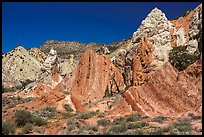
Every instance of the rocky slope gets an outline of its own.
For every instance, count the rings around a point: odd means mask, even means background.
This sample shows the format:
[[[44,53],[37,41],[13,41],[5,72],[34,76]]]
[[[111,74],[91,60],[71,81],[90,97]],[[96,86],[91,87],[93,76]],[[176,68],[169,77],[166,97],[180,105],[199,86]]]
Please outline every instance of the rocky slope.
[[[2,119],[13,119],[17,122],[15,114],[17,110],[25,109],[39,118],[36,123],[34,118],[31,122],[35,128],[24,134],[113,134],[201,134],[202,132],[202,84],[202,40],[202,5],[201,5],[176,20],[169,21],[163,12],[157,8],[153,9],[142,22],[140,26],[131,38],[109,45],[92,43],[86,44],[81,44],[77,42],[68,42],[48,41],[38,49],[31,49],[27,52],[23,47],[19,47],[6,54],[3,55],[3,85],[13,85],[12,81],[24,81],[29,78],[33,82],[27,85],[23,91],[3,93],[3,102]],[[21,134],[28,127],[28,123],[22,127],[18,127],[16,133]],[[41,126],[41,131],[36,129],[39,123],[43,123],[41,118],[47,120],[47,124]],[[182,117],[186,117],[180,124],[173,121]],[[177,61],[182,64],[187,64],[179,70]],[[197,57],[189,62],[188,59],[192,57]],[[187,53],[183,54],[182,52],[183,47]],[[178,61],[180,57],[184,57],[184,60]],[[21,73],[17,72],[23,67]],[[31,71],[31,68],[35,68],[35,71]],[[41,53],[42,50],[45,54]]]
[[[147,82],[141,86],[134,86],[130,88],[122,94],[126,102],[126,106],[122,112],[127,112],[126,109],[131,106],[132,111],[136,111],[142,114],[149,116],[163,115],[168,116],[177,116],[180,114],[190,112],[195,112],[201,116],[202,108],[201,104],[202,100],[202,91],[201,87],[202,79],[202,71],[201,66],[202,68],[201,60],[198,61],[191,65],[184,71],[179,73],[168,61],[162,67],[150,75],[149,76]],[[125,105],[123,103],[117,106]]]
[[[27,80],[31,81],[35,81],[39,73],[42,66],[42,65],[39,60],[29,54],[29,52],[21,46],[18,46],[18,47],[5,54],[2,55],[2,81],[10,81],[16,83],[15,86],[18,86],[22,84],[22,83],[19,82],[24,82]]]

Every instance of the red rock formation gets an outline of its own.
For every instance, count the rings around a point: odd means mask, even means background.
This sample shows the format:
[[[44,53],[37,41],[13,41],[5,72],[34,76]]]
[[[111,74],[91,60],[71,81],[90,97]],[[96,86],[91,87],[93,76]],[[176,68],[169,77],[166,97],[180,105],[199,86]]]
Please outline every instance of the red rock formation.
[[[71,100],[74,105],[76,109],[77,110],[81,112],[85,112],[86,110],[86,109],[76,97],[72,96],[71,95]]]
[[[62,79],[58,69],[58,65],[57,62],[54,66],[52,73],[52,86],[54,87],[61,82]]]
[[[149,71],[149,66],[152,60],[152,45],[148,40],[146,36],[141,39],[140,46],[137,50],[136,54],[134,55],[132,67],[133,73],[133,85],[140,85],[144,83],[146,78],[146,76]]]
[[[107,116],[105,117],[115,119],[115,117],[120,116],[130,115],[133,114],[133,111],[131,107],[125,99],[126,98],[122,98],[117,102],[119,103],[117,103],[112,107],[114,108],[111,108],[108,112]]]
[[[113,87],[113,92],[117,92],[115,83],[114,82],[115,79],[115,81],[120,89],[121,91],[124,87],[124,84],[122,76],[119,71],[112,63],[108,56],[104,55],[97,55],[95,51],[88,49],[81,57],[79,63],[73,71],[73,72],[66,76],[62,82],[54,89],[57,90],[63,90],[68,91],[73,95],[77,96],[78,99],[83,102],[91,102],[96,101],[102,99],[105,94],[105,90],[108,85],[109,90],[112,83]],[[111,77],[114,75],[114,80]]]
[[[178,18],[180,19],[172,20],[171,22],[175,28],[175,30],[172,28],[169,29],[170,32],[171,42],[172,47],[174,47],[178,46],[176,42],[176,38],[177,39],[175,35],[173,35],[175,31],[176,31],[180,28],[183,28],[184,30],[186,41],[187,43],[189,40],[189,27],[192,22],[192,19],[195,14],[199,9],[197,8],[192,11],[190,11],[190,13],[183,17]]]
[[[201,115],[202,105],[202,88],[201,84],[202,80],[201,78],[202,74],[202,70],[201,68],[202,64],[201,61],[197,61],[186,69],[186,70],[180,73],[168,62],[160,69],[150,74],[149,79],[146,83],[141,86],[134,86],[130,88],[122,94],[125,100],[129,106],[131,106],[132,110],[148,116],[153,116],[161,114],[167,116],[176,116],[183,113],[189,112],[195,112]],[[122,104],[117,104],[120,106],[125,105],[121,103]],[[125,112],[127,109],[122,110]],[[113,107],[116,108],[118,107]]]

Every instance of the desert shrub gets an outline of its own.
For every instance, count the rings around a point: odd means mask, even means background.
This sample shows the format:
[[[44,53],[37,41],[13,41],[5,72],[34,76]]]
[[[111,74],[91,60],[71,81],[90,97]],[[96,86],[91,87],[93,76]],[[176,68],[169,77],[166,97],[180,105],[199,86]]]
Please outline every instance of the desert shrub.
[[[11,120],[10,119],[8,120],[3,121],[2,126],[2,134],[5,135],[10,135],[15,134],[16,128],[16,127],[15,123]]]
[[[106,125],[110,124],[110,120],[108,119],[102,118],[104,119],[101,119],[97,120],[97,125],[98,125],[101,126],[99,125],[104,126],[108,126]]]
[[[39,127],[36,127],[31,131],[36,132],[42,134],[46,133],[45,132],[45,130]]]
[[[149,125],[149,123],[143,122],[138,122],[134,123],[128,123],[126,124],[128,129],[142,128]]]
[[[130,122],[134,121],[139,120],[142,118],[142,115],[141,115],[137,113],[138,114],[134,114],[126,117],[126,121]]]
[[[191,132],[193,128],[192,127],[191,123],[189,122],[192,122],[188,119],[186,118],[182,118],[177,121],[173,123],[173,125],[178,131],[183,133],[187,132]]]
[[[67,128],[66,129],[69,134],[72,130],[73,130],[80,127],[80,126],[79,122],[72,118],[68,120],[67,123]]]
[[[27,134],[31,132],[33,128],[33,125],[30,123],[26,123],[26,124],[22,129],[22,134]]]
[[[68,104],[66,104],[62,107],[64,107],[66,111],[71,112],[74,110],[69,106],[71,105]]]
[[[47,125],[47,120],[40,117],[35,116],[34,118],[33,116],[32,122],[33,124],[38,126]]]
[[[108,48],[110,52],[110,53],[114,51],[119,47],[117,46],[109,46]]]
[[[115,119],[114,120],[112,124],[115,125],[121,124],[125,122],[125,117],[119,117]]]
[[[96,115],[98,113],[93,111],[92,111],[90,112],[79,112],[76,117],[78,119],[87,119],[92,117]]]
[[[2,93],[11,92],[15,92],[16,90],[16,88],[3,88],[2,86]]]
[[[169,60],[172,65],[178,70],[180,71],[185,70],[188,66],[192,64],[197,60],[197,56],[195,55],[193,55],[189,54],[187,50],[186,51],[187,46],[178,46],[180,47],[176,47],[171,50],[169,54]]]
[[[164,133],[164,131],[160,128],[156,128],[150,132],[148,133],[151,135],[163,135]]]
[[[190,113],[187,115],[193,119],[191,120],[198,120],[203,118],[200,116],[196,116],[192,113]]]
[[[95,126],[87,126],[86,128],[87,130],[97,132],[98,130],[99,129]]]
[[[98,117],[100,118],[104,118],[105,117],[105,113],[103,112],[104,113],[99,113]]]
[[[135,129],[137,130],[134,130],[132,134],[135,135],[145,135],[145,132],[141,130]]]
[[[124,124],[121,124],[117,125],[113,125],[109,128],[108,132],[111,133],[112,132],[117,133],[121,133],[126,131],[127,129],[126,125]]]
[[[63,113],[65,112],[61,113],[65,119],[71,118],[73,115],[69,113]]]
[[[38,115],[44,117],[49,117],[50,118],[56,115],[56,109],[57,108],[48,106],[40,110],[34,112]]]
[[[74,120],[74,118],[72,118],[67,121],[67,126],[74,125],[76,127],[80,127],[80,125],[78,121]]]
[[[25,126],[27,122],[28,123],[31,123],[32,121],[33,115],[29,112],[25,110],[16,110],[15,117],[15,121],[18,127],[19,126]]]
[[[168,118],[167,117],[160,115],[158,116],[156,116],[153,120],[153,122],[163,123],[164,120]]]

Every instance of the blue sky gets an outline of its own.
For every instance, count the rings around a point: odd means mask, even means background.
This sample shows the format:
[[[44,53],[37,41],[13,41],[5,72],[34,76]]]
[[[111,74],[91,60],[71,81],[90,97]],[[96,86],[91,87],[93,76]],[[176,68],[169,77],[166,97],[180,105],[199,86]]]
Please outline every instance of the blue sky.
[[[5,53],[16,47],[16,46],[21,44],[24,48],[39,47],[48,40],[69,41],[77,41],[83,43],[95,42],[98,43],[107,43],[117,42],[132,36],[133,32],[135,32],[140,25],[142,21],[153,8],[156,7],[163,11],[168,19],[174,18],[184,13],[186,10],[193,9],[198,6],[202,2],[2,2],[2,52]]]

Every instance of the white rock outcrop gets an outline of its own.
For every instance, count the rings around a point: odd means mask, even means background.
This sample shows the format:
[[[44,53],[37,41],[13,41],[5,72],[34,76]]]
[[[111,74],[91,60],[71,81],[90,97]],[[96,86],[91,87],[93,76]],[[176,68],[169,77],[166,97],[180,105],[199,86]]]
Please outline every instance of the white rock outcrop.
[[[153,45],[153,54],[152,56],[153,60],[150,66],[154,66],[156,70],[157,69],[163,65],[167,60],[168,62],[168,55],[170,50],[172,49],[170,41],[170,33],[169,31],[170,23],[163,12],[157,8],[154,8],[142,22],[140,27],[138,28],[136,32],[134,32],[132,40],[128,47],[134,47],[134,45],[139,45],[137,44],[144,35],[147,35],[147,37],[149,40]]]
[[[51,72],[51,71],[55,62],[57,61],[57,52],[54,50],[53,49],[52,47],[48,55],[48,56],[45,61],[43,65],[45,70],[49,72],[50,74]]]

